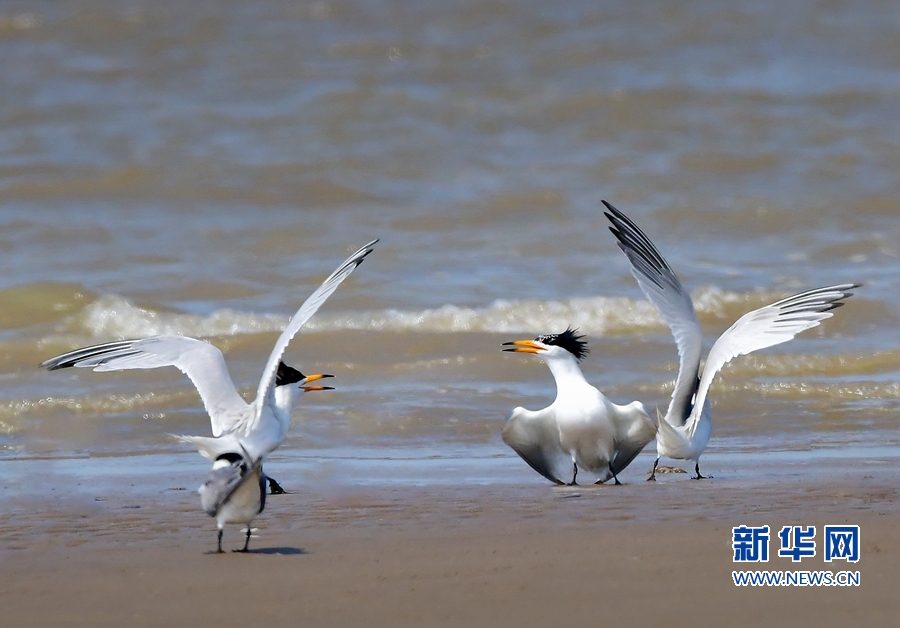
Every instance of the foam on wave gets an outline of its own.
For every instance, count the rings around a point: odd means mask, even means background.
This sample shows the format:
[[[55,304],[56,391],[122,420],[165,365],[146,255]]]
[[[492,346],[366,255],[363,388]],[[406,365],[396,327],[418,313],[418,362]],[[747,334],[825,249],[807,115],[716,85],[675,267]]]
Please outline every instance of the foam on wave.
[[[598,296],[553,301],[531,300],[499,300],[482,307],[466,307],[449,304],[436,308],[413,311],[393,309],[318,314],[303,327],[305,333],[351,330],[396,332],[411,331],[438,333],[481,332],[539,334],[574,326],[591,335],[637,332],[651,328],[664,328],[655,308],[645,299]],[[224,309],[205,315],[160,311],[143,308],[118,295],[103,295],[87,306],[71,322],[97,338],[136,337],[164,334],[173,334],[204,337],[280,332],[289,320],[285,315],[266,313],[260,314]],[[747,301],[747,296],[706,287],[692,295],[699,314],[720,314],[728,303]]]

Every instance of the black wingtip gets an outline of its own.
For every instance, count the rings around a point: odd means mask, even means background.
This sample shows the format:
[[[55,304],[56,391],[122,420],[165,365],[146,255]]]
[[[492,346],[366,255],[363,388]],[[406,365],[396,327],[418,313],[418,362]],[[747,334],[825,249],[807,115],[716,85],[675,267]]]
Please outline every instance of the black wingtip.
[[[45,361],[39,364],[37,368],[44,368],[48,371],[54,371],[72,367],[76,364],[77,360],[69,359],[71,360],[61,360],[57,358],[53,358]]]
[[[608,228],[613,235],[617,238],[619,247],[627,254],[627,250],[622,241],[627,238],[627,230],[633,230],[645,239],[649,241],[645,234],[640,230],[634,222],[629,219],[626,215],[611,204],[604,200],[600,201],[607,207],[609,211],[604,211],[604,215],[611,224]]]
[[[608,211],[605,211],[604,214],[610,221],[614,222],[618,219],[622,219],[625,215],[613,205],[605,200],[601,199],[601,203],[606,207]]]
[[[57,356],[43,361],[37,365],[37,368],[42,368],[51,371],[58,370],[74,364],[74,362],[61,359],[66,355],[61,356]]]
[[[608,217],[611,212],[614,215],[620,215],[621,211],[617,209],[614,205],[605,200],[601,199],[601,203],[606,207],[608,211],[604,212]]]
[[[354,268],[357,268],[374,250],[373,246],[380,241],[380,238],[377,238],[362,247],[359,252],[359,256],[353,261]]]

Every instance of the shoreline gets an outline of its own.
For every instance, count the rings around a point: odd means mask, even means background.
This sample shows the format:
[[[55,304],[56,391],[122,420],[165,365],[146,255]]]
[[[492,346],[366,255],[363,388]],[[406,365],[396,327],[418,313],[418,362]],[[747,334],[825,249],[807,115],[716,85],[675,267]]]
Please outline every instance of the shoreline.
[[[900,491],[894,487],[894,458],[837,466],[817,461],[772,473],[725,473],[721,478],[696,483],[680,473],[650,484],[632,470],[625,486],[553,487],[543,483],[449,484],[422,486],[362,486],[305,480],[288,495],[272,496],[257,521],[250,554],[207,555],[215,546],[215,522],[200,511],[197,496],[176,470],[157,469],[157,493],[141,485],[141,476],[115,478],[114,489],[68,491],[60,477],[31,479],[36,495],[4,496],[4,516],[0,525],[3,625],[146,626],[164,623],[234,625],[260,621],[303,621],[305,625],[532,626],[571,622],[689,625],[728,618],[730,626],[781,625],[788,619],[810,625],[837,626],[865,619],[866,625],[890,625],[900,608],[893,586],[900,574]],[[773,555],[767,564],[732,563],[731,529],[734,525],[771,525],[861,525],[861,562],[825,564],[820,554],[797,565]],[[729,572],[738,569],[860,570],[860,587],[735,587]],[[240,547],[240,526],[227,526],[224,546]]]

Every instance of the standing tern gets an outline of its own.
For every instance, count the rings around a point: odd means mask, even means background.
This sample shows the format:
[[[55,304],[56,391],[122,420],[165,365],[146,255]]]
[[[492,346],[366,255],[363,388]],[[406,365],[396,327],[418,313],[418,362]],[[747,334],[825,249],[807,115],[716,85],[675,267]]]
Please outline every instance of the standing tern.
[[[281,358],[291,339],[337,288],[362,262],[372,251],[378,240],[374,240],[357,251],[341,264],[301,306],[277,340],[263,371],[255,400],[248,404],[239,395],[230,376],[221,351],[207,342],[183,336],[158,336],[137,340],[116,341],[76,350],[45,361],[39,366],[52,370],[71,367],[92,368],[96,371],[114,371],[130,369],[150,369],[173,365],[189,377],[197,389],[211,420],[213,437],[189,436],[174,436],[178,440],[193,444],[204,457],[217,462],[222,455],[243,452],[246,458],[260,462],[284,441],[290,422],[293,405],[303,392],[328,388],[308,384],[329,375],[304,375],[298,370],[284,364]]]
[[[661,457],[695,461],[696,479],[702,479],[699,468],[699,458],[708,444],[712,428],[708,391],[713,379],[719,370],[735,357],[786,342],[802,331],[812,328],[833,315],[831,311],[843,305],[842,300],[852,296],[852,290],[861,285],[856,283],[839,284],[802,292],[745,314],[718,338],[710,350],[701,377],[700,370],[702,335],[690,296],[684,289],[671,268],[647,236],[626,216],[606,201],[602,201],[607,209],[606,216],[612,224],[610,230],[618,240],[618,245],[630,261],[633,274],[645,295],[655,306],[675,337],[679,358],[679,369],[667,414],[659,422],[657,441],[657,458],[648,481],[653,480]]]
[[[585,380],[579,364],[589,350],[583,336],[570,328],[561,333],[540,336],[533,340],[521,340],[504,343],[505,351],[534,354],[545,362],[553,375],[557,388],[556,400],[549,406],[535,412],[516,406],[501,432],[504,442],[517,452],[536,472],[558,484],[575,485],[579,468],[600,476],[599,484],[612,478],[620,485],[617,476],[655,436],[657,428],[638,401],[623,406],[612,403],[600,391]],[[571,472],[572,478],[570,482],[560,480]]]
[[[251,535],[251,524],[254,518],[264,510],[266,498],[266,476],[262,473],[261,460],[254,463],[244,453],[223,453],[213,465],[208,478],[198,491],[201,497],[201,506],[206,513],[217,520],[217,553],[223,553],[222,542],[225,523],[243,523],[247,525],[245,543],[243,548],[234,552],[247,552]]]

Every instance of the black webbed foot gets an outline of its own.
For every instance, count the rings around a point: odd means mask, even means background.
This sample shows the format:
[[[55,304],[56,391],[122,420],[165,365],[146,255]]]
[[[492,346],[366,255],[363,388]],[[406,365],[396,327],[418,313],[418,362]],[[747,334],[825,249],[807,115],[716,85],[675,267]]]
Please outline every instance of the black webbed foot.
[[[248,523],[246,531],[245,546],[241,549],[237,549],[231,551],[237,553],[249,553],[249,543],[252,532],[252,530],[249,523]]]
[[[647,478],[647,481],[651,481],[655,482],[656,480],[655,476],[657,468],[658,467],[660,458],[658,457],[655,462],[651,473],[650,477]]]
[[[286,492],[283,488],[277,481],[267,475],[266,477],[269,487],[270,494],[277,495],[286,494]]]
[[[573,477],[571,482],[566,485],[569,486],[575,486],[577,485],[576,481],[578,469],[577,464],[573,462]]]
[[[705,479],[711,479],[714,477],[712,476],[702,476],[699,470],[699,462],[697,462],[695,466],[696,477],[691,476],[693,477],[691,478],[696,480]]]
[[[623,484],[618,480],[618,479],[616,474],[613,469],[611,460],[608,464],[608,468],[610,473],[611,473],[614,480],[614,485],[619,486]]]

